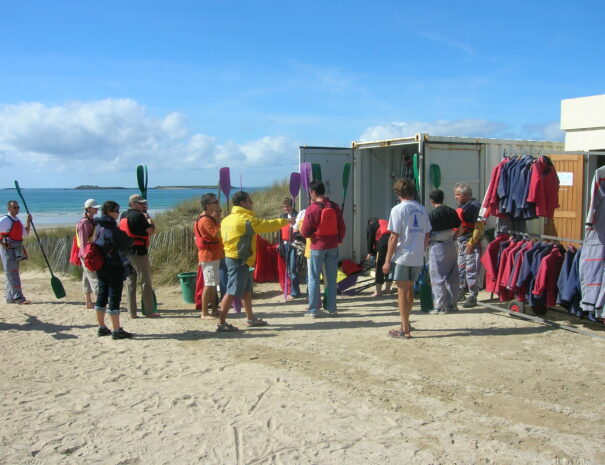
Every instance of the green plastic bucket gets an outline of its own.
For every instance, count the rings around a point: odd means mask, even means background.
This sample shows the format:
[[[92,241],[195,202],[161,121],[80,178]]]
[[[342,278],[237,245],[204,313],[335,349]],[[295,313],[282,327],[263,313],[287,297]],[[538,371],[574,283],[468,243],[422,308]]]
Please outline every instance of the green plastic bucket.
[[[181,287],[183,300],[187,303],[195,303],[195,292],[197,273],[195,272],[186,272],[177,274],[178,279],[179,277]]]

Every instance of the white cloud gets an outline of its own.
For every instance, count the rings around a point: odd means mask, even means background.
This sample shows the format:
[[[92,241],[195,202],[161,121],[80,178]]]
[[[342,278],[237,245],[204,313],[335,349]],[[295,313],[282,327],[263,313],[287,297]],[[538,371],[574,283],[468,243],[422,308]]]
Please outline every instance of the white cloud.
[[[480,119],[463,119],[451,121],[415,122],[394,122],[384,125],[370,127],[364,131],[360,137],[360,141],[374,141],[378,140],[399,138],[412,136],[418,133],[428,133],[432,135],[441,136],[478,137],[496,137],[498,133],[506,129],[508,125],[504,123],[491,121]]]
[[[62,105],[50,106],[39,103],[28,103],[0,106],[0,158],[12,158],[36,163],[39,169],[44,167],[52,172],[61,172],[79,167],[90,166],[90,160],[102,162],[95,165],[97,172],[112,173],[122,171],[142,162],[167,171],[182,171],[236,164],[239,169],[260,169],[259,162],[271,167],[290,166],[297,161],[297,144],[283,137],[266,137],[242,143],[227,141],[220,143],[212,136],[199,133],[193,133],[185,126],[185,116],[175,111],[159,118],[150,115],[146,107],[131,99],[107,99],[93,102],[70,102]]]
[[[528,137],[540,140],[557,141],[564,141],[565,132],[560,129],[560,121],[554,121],[549,123],[541,124],[526,125],[522,128],[524,132]]]

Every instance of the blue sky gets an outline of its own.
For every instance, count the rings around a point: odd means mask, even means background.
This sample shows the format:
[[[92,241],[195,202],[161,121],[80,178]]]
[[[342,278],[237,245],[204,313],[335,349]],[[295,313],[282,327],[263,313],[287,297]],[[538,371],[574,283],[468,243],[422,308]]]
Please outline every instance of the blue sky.
[[[298,165],[298,145],[349,146],[351,141],[410,136],[419,131],[441,135],[562,140],[559,124],[561,99],[605,93],[605,67],[602,23],[605,18],[605,1],[416,2],[394,1],[357,2],[353,1],[188,1],[20,2],[4,0],[0,5],[0,162],[4,165],[0,188],[10,187],[14,178],[24,187],[72,187],[80,184],[135,185],[134,168],[141,162],[149,165],[150,185],[216,183],[219,166],[230,166],[234,177],[242,172],[245,184],[256,186],[287,177]]]

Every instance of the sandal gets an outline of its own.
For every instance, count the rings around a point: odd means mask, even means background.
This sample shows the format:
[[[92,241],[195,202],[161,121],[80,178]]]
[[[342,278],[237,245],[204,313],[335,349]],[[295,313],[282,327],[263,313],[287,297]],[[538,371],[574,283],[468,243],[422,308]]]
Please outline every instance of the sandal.
[[[26,299],[23,300],[19,301],[18,300],[17,304],[22,305],[27,305],[31,304],[31,301],[30,301]]]
[[[247,326],[250,327],[254,327],[267,326],[268,324],[269,323],[265,321],[260,318],[256,318],[253,320],[248,320],[247,322]]]
[[[390,330],[388,333],[389,336],[395,338],[406,339],[410,339],[411,337],[411,331],[405,332],[401,330]]]
[[[217,327],[216,331],[219,332],[233,332],[238,331],[238,328],[228,323],[221,323],[223,324],[218,324]]]

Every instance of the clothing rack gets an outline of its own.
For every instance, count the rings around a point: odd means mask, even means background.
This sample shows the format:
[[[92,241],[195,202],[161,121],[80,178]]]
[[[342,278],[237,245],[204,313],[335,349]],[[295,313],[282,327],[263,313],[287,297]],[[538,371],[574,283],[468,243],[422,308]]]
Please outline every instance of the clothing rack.
[[[538,323],[545,324],[555,328],[562,329],[580,334],[599,339],[605,340],[605,336],[600,335],[568,325],[553,322],[539,317],[509,310],[485,301],[479,301],[479,303],[488,308],[509,314],[509,315],[521,318]],[[512,231],[509,233],[500,233],[502,234],[517,235],[539,239],[552,240],[562,242],[571,242],[579,244],[583,244],[582,240],[563,238],[555,236],[516,231]],[[557,313],[563,313],[558,311],[557,311]],[[493,298],[493,293],[491,297]]]
[[[583,244],[582,240],[566,238],[562,238],[557,236],[553,236],[540,234],[516,231],[512,231],[508,232],[503,232],[499,234],[504,234],[515,235],[523,237],[541,239],[556,241],[561,242],[571,242],[579,244]]]

